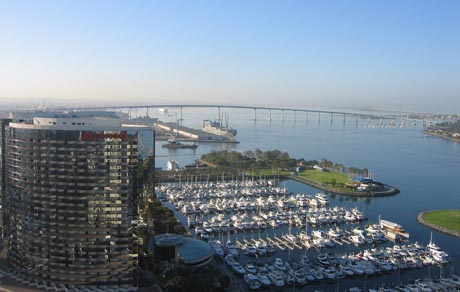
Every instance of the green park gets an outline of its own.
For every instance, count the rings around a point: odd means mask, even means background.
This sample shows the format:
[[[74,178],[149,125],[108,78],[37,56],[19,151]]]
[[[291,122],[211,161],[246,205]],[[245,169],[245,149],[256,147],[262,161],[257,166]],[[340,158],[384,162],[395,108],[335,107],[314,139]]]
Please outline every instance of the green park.
[[[425,221],[429,223],[455,232],[460,233],[460,210],[435,210],[431,211],[424,212],[422,216]]]

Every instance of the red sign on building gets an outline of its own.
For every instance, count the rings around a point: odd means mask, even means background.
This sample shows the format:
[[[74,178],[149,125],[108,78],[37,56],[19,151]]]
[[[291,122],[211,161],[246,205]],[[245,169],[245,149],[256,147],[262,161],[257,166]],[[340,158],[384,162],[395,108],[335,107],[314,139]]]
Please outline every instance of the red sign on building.
[[[127,133],[126,131],[122,131],[109,133],[101,132],[83,131],[80,136],[80,141],[90,141],[106,139],[120,139],[121,141],[125,141],[127,137]]]

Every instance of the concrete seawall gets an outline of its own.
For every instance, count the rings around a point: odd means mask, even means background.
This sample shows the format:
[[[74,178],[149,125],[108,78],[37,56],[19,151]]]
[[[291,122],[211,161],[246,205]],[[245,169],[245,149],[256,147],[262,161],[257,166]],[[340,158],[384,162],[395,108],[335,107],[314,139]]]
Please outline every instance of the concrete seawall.
[[[455,231],[429,222],[424,219],[423,216],[426,215],[424,214],[431,211],[428,211],[424,211],[417,216],[417,221],[422,224],[437,231],[459,238],[460,238],[460,232]],[[434,210],[430,210],[432,211],[436,211]]]

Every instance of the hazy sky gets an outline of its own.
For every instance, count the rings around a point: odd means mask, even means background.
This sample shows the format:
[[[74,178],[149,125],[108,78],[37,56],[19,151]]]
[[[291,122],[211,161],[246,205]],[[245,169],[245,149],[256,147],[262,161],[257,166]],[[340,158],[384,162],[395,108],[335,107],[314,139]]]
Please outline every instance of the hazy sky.
[[[0,0],[0,103],[41,103],[45,97],[54,104],[98,104],[212,103],[317,107],[366,107],[433,112],[460,112],[460,1],[384,0],[348,1],[270,1],[266,0],[222,1],[82,1],[6,1]]]

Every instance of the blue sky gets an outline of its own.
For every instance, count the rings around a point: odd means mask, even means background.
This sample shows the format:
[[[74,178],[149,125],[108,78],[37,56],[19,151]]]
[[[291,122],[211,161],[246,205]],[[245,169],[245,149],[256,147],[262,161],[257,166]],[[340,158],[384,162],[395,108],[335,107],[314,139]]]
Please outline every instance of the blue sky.
[[[460,1],[266,1],[0,1],[0,100],[4,103],[40,103],[45,97],[55,104],[188,103],[212,103],[342,108],[347,107],[364,107],[432,112],[460,112]]]

